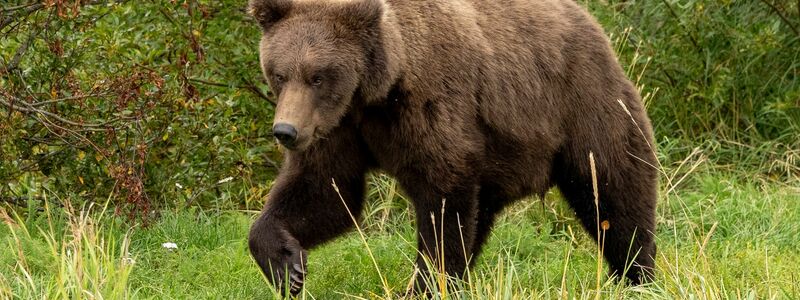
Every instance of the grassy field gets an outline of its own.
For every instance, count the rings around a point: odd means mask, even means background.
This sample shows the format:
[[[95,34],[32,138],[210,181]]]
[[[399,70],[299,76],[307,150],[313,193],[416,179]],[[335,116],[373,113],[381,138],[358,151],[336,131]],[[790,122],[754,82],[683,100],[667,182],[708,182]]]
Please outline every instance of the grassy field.
[[[470,299],[595,298],[599,284],[602,298],[689,298],[706,299],[729,298],[800,298],[800,221],[800,189],[780,183],[739,176],[720,171],[695,171],[684,178],[693,165],[689,163],[666,174],[659,209],[657,278],[651,285],[628,288],[606,278],[604,268],[601,282],[597,282],[597,249],[554,189],[543,199],[528,199],[510,208],[503,216],[476,266],[458,289],[448,291],[447,298]],[[0,234],[0,298],[35,299],[120,298],[202,298],[251,299],[275,296],[248,254],[245,234],[257,211],[194,210],[162,211],[158,222],[146,227],[130,226],[101,207],[49,209],[36,214],[16,214],[4,209],[0,215],[4,223]],[[366,237],[367,245],[353,232],[310,253],[309,274],[302,299],[356,298],[379,299],[396,298],[405,291],[413,268],[414,248],[414,230],[408,205],[388,178],[376,175],[371,182],[370,204],[360,225]],[[177,243],[177,249],[170,251],[161,245],[167,242]]]

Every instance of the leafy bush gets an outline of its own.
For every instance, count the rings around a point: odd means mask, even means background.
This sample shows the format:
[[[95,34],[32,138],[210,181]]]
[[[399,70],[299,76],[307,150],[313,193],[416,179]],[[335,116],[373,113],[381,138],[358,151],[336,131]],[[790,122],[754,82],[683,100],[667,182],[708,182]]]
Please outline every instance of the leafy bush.
[[[249,190],[264,187],[274,175],[278,154],[269,136],[269,126],[272,109],[259,73],[257,53],[258,30],[246,16],[242,1],[128,1],[124,2],[86,1],[53,1],[44,4],[16,1],[3,13],[15,19],[0,29],[1,100],[0,145],[3,158],[0,164],[0,194],[4,199],[29,200],[38,196],[37,189],[53,189],[84,198],[105,198],[110,193],[121,194],[136,212],[147,213],[152,204],[237,206],[244,203]]]
[[[639,81],[648,91],[657,93],[647,105],[660,141],[679,139],[693,146],[671,153],[673,160],[683,159],[694,146],[704,144],[715,152],[711,156],[720,164],[731,164],[740,168],[756,169],[787,177],[800,176],[800,70],[800,2],[784,0],[713,1],[691,0],[662,0],[658,1],[623,1],[615,5],[588,3],[604,22],[609,32],[619,35],[625,32],[627,41],[619,50],[623,63],[632,62],[640,65],[633,77],[642,76]]]
[[[251,207],[260,202],[277,170],[280,155],[270,136],[271,98],[259,72],[257,50],[259,31],[244,11],[244,1],[176,0],[125,1],[35,0],[5,0],[0,18],[0,200],[25,205],[36,204],[45,189],[69,198],[92,199],[121,199],[118,212],[147,217],[153,206],[178,206]],[[643,89],[665,163],[681,160],[697,146],[702,146],[715,163],[792,178],[800,175],[800,48],[800,8],[796,2],[779,0],[719,1],[676,0],[630,1],[584,1],[606,27],[631,75]]]

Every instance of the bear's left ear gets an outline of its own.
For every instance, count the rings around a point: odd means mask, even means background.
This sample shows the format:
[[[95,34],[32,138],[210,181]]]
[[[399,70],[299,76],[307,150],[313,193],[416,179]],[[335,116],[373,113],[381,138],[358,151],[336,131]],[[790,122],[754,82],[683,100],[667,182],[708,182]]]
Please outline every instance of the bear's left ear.
[[[261,25],[261,29],[265,31],[288,14],[292,4],[290,0],[250,0],[248,6],[248,13],[255,18],[257,22]]]
[[[373,28],[379,25],[386,9],[384,0],[358,0],[346,4],[340,12],[342,20],[354,29],[362,29]]]

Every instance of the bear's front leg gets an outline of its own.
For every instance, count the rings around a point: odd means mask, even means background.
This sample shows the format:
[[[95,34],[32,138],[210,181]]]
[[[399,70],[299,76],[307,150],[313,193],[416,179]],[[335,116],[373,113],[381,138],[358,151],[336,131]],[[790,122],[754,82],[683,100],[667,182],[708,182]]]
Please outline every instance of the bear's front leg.
[[[478,189],[476,184],[469,182],[465,182],[448,191],[438,191],[432,187],[424,185],[419,185],[410,192],[414,201],[418,234],[418,255],[416,265],[419,271],[416,275],[415,282],[415,291],[427,294],[434,292],[442,279],[449,279],[437,276],[442,275],[457,278],[463,277],[471,257],[471,249],[474,242],[476,230],[477,199]]]
[[[267,278],[282,295],[298,295],[303,285],[306,272],[307,252],[294,235],[287,230],[288,226],[284,224],[284,220],[267,216],[263,213],[251,228],[249,239],[249,247],[252,255]]]
[[[304,282],[306,272],[307,250],[345,232],[354,226],[350,214],[357,218],[362,208],[368,154],[364,152],[362,144],[351,130],[339,129],[328,138],[302,152],[287,152],[282,169],[269,195],[263,211],[251,228],[249,235],[249,247],[252,255],[267,278],[283,295],[296,295],[300,292]],[[333,188],[333,180],[339,189],[339,193]]]

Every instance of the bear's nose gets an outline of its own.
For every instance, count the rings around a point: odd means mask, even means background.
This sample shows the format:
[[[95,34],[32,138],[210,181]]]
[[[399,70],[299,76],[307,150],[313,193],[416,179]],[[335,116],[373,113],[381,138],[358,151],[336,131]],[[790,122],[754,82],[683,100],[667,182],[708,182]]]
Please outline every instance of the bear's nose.
[[[293,144],[296,140],[297,136],[297,130],[291,125],[284,123],[278,123],[273,126],[273,135],[278,139],[280,143],[286,146]]]

